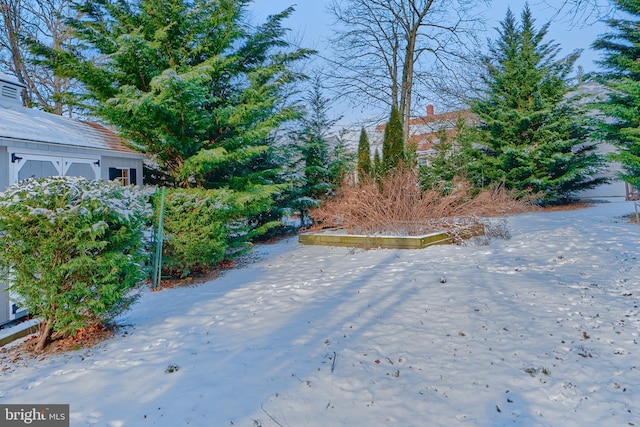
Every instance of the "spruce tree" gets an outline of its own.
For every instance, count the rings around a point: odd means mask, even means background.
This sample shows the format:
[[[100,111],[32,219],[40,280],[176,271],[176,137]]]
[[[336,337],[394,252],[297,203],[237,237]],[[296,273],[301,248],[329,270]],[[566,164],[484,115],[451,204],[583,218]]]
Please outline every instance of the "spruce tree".
[[[619,161],[623,167],[622,180],[640,189],[640,112],[638,108],[640,101],[640,0],[614,0],[618,7],[627,14],[628,19],[610,19],[606,22],[613,32],[601,36],[593,44],[594,48],[603,51],[604,57],[599,63],[606,70],[604,82],[612,91],[607,102],[600,104],[599,108],[608,119],[600,123],[605,139],[618,147],[618,152],[612,156],[613,160]]]
[[[297,123],[297,128],[291,133],[292,145],[289,154],[291,171],[290,176],[298,176],[289,180],[292,184],[287,191],[288,203],[300,212],[305,226],[308,219],[308,210],[320,204],[322,199],[332,194],[335,189],[340,185],[348,168],[348,164],[352,159],[338,139],[334,138],[331,134],[340,118],[330,118],[331,100],[325,97],[320,77],[316,76],[312,81],[304,99],[304,107],[303,112]]]
[[[482,183],[482,162],[478,160],[482,154],[474,147],[474,143],[483,138],[479,134],[480,130],[474,127],[461,117],[456,124],[454,138],[449,138],[444,131],[440,136],[440,142],[434,146],[435,154],[429,158],[429,164],[420,167],[421,185],[427,190],[438,187],[450,189],[457,178],[465,179],[473,183]]]
[[[176,185],[243,190],[275,182],[280,165],[272,151],[270,137],[274,129],[284,122],[297,117],[297,111],[281,102],[283,89],[302,76],[291,70],[291,65],[311,54],[309,50],[292,48],[285,40],[286,31],[281,24],[292,12],[291,8],[273,16],[256,29],[244,24],[248,0],[165,0],[94,0],[77,5],[78,18],[69,21],[73,36],[79,39],[85,48],[73,51],[55,50],[39,46],[38,51],[59,75],[76,79],[84,85],[86,102],[92,114],[111,124],[139,150],[149,155]]]
[[[531,12],[527,4],[521,14],[521,23],[517,23],[510,9],[499,30],[499,38],[489,45],[489,53],[483,60],[486,73],[484,77],[486,88],[484,97],[473,102],[471,108],[483,123],[480,134],[480,141],[485,146],[479,164],[471,169],[482,170],[482,183],[503,181],[507,187],[518,190],[521,195],[538,194],[543,204],[566,202],[574,192],[595,187],[606,180],[602,178],[594,178],[594,174],[603,168],[604,158],[595,152],[596,146],[589,139],[580,111],[564,99],[570,88],[568,77],[579,54],[575,52],[566,57],[557,59],[560,48],[556,43],[545,41],[549,23],[536,30]]]
[[[305,112],[299,121],[300,127],[295,138],[302,158],[304,173],[304,195],[316,198],[324,196],[339,184],[340,177],[333,173],[332,162],[333,164],[332,152],[329,142],[331,132],[340,118],[330,118],[330,100],[324,96],[320,76],[315,76],[305,98]]]
[[[383,141],[382,165],[385,172],[396,167],[402,162],[404,161],[404,148],[403,129],[402,118],[396,106],[394,105],[391,110],[389,120],[385,128]]]
[[[358,147],[357,172],[358,178],[360,182],[364,181],[371,177],[372,173],[371,152],[370,146],[366,132],[363,126],[361,130]]]
[[[341,133],[335,136],[335,142],[332,147],[330,154],[329,171],[329,175],[334,185],[332,190],[344,183],[346,176],[354,171],[354,169],[357,165],[357,159],[348,145],[348,142],[343,139]]]

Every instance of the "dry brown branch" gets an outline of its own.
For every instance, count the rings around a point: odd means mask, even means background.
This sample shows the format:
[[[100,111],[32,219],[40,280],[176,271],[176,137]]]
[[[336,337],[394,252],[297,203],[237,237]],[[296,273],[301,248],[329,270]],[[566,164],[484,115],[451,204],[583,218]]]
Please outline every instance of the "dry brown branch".
[[[314,223],[313,229],[340,227],[350,234],[385,235],[421,235],[444,230],[453,230],[471,226],[483,226],[488,237],[507,236],[506,222],[494,218],[531,210],[531,204],[515,200],[502,186],[496,186],[482,192],[474,197],[471,184],[461,179],[455,181],[451,191],[444,193],[442,187],[426,191],[420,187],[417,172],[405,169],[400,169],[393,172],[380,183],[371,180],[357,185],[345,184],[335,197],[310,213]]]

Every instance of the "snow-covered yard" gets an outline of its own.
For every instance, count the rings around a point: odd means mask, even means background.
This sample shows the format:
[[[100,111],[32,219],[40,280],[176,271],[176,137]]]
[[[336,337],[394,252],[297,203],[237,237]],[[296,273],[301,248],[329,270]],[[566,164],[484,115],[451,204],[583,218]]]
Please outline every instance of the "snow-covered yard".
[[[565,427],[640,425],[640,228],[619,218],[634,211],[631,203],[613,201],[582,210],[519,215],[510,219],[511,240],[493,240],[489,246],[440,246],[417,250],[360,250],[300,245],[295,238],[256,248],[253,262],[202,285],[145,293],[135,307],[118,321],[125,326],[116,337],[92,349],[15,364],[0,375],[0,403],[70,403],[72,426],[308,426],[552,426]]]

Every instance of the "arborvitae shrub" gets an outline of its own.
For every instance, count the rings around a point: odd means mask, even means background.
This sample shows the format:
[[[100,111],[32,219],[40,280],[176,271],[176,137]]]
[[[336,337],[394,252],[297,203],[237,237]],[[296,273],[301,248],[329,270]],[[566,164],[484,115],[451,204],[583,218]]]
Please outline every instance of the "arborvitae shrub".
[[[164,226],[165,241],[163,247],[163,274],[173,277],[184,277],[190,274],[209,269],[213,265],[223,259],[227,250],[227,242],[228,228],[225,223],[225,216],[226,203],[223,197],[225,193],[220,191],[210,191],[198,189],[173,189],[166,192],[165,201]]]
[[[279,186],[258,186],[252,191],[235,191],[224,189],[167,189],[165,199],[163,257],[163,275],[177,278],[201,273],[210,269],[222,260],[233,258],[250,250],[252,239],[269,232],[273,228],[281,226],[281,222],[264,220],[256,217],[269,212],[274,195],[279,191]],[[156,199],[156,208],[160,205]]]
[[[143,191],[134,187],[125,187],[112,182],[92,181],[76,177],[52,177],[41,179],[28,179],[8,187],[4,193],[0,193],[0,270],[4,271],[10,284],[10,290],[19,296],[28,312],[42,319],[38,350],[43,349],[54,330],[66,335],[74,335],[77,330],[105,323],[128,308],[135,300],[133,289],[145,279],[147,273],[145,267],[148,258],[147,239],[152,210]]]

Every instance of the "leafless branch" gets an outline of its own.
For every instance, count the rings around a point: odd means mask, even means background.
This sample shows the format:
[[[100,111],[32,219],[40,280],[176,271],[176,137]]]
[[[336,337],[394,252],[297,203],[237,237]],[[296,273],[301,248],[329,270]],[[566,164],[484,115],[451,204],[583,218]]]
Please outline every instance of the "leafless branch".
[[[455,181],[450,191],[444,192],[442,188],[436,188],[424,191],[420,186],[417,172],[401,168],[394,171],[380,182],[372,180],[343,186],[335,199],[330,200],[310,213],[315,222],[314,229],[333,227],[343,228],[348,234],[387,235],[419,235],[448,230],[478,226],[487,227],[490,223],[487,218],[498,218],[535,209],[528,202],[515,200],[512,194],[499,185],[474,196],[471,184],[461,179]]]
[[[31,53],[27,44],[26,40],[36,40],[49,47],[58,48],[63,44],[70,42],[71,37],[64,22],[65,18],[71,13],[71,0],[0,0],[0,18],[4,25],[0,25],[0,70],[13,75],[27,87],[24,96],[26,104],[59,114],[72,114],[73,108],[65,98],[67,93],[78,85],[71,80],[55,76],[51,70],[37,62]]]
[[[374,102],[381,106],[395,105],[404,117],[406,136],[416,92],[422,99],[432,87],[425,84],[424,76],[437,64],[442,64],[454,60],[458,62],[467,57],[477,44],[476,38],[483,26],[482,16],[477,11],[477,6],[483,1],[471,0],[333,0],[330,10],[336,21],[336,36],[331,40],[339,66],[334,69],[332,75],[335,87],[345,88],[344,93],[353,96],[358,93],[363,103]]]

